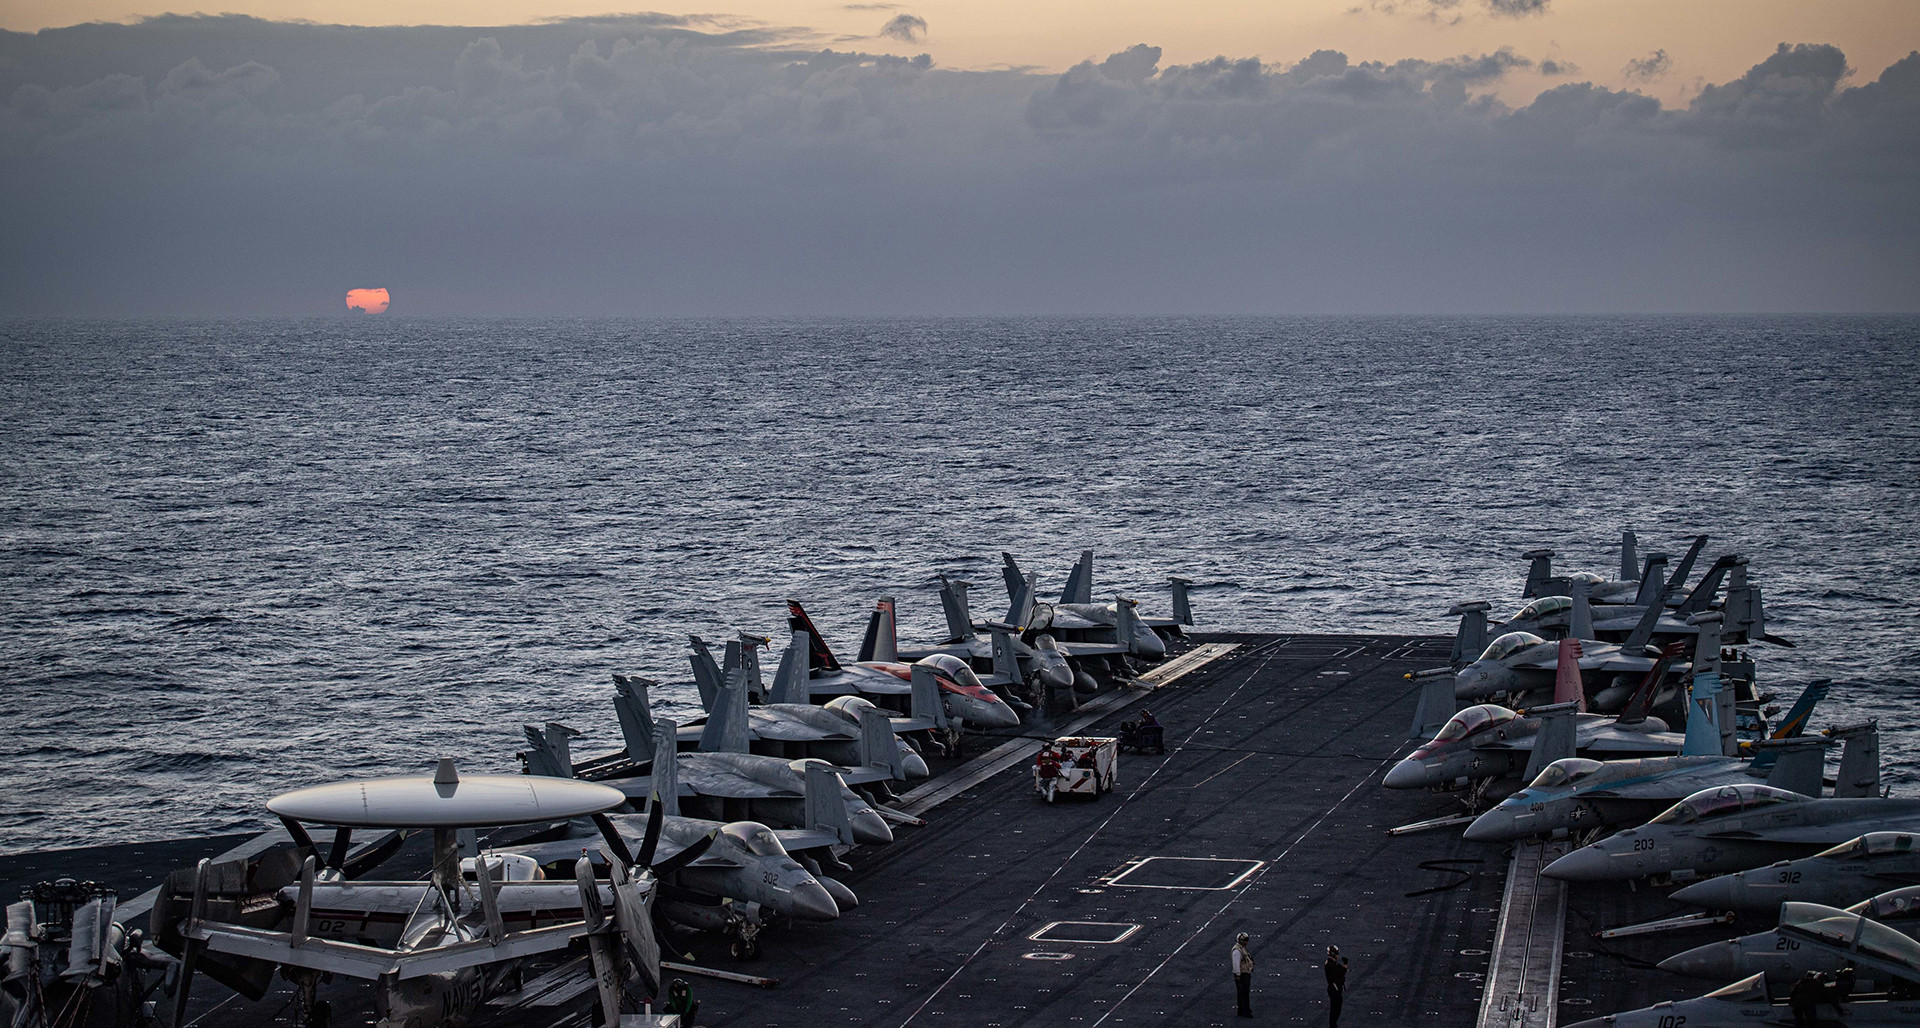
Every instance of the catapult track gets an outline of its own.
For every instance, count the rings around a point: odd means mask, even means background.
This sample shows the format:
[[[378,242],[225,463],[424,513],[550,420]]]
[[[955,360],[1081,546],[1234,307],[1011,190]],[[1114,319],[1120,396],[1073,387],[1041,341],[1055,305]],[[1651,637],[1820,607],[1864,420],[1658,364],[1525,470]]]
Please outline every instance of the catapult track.
[[[1236,932],[1253,935],[1256,1017],[1270,1023],[1325,1024],[1325,990],[1318,963],[1331,943],[1353,959],[1345,1016],[1350,1024],[1464,1026],[1479,1023],[1513,849],[1463,842],[1456,829],[1389,838],[1386,828],[1452,812],[1458,797],[1383,790],[1380,775],[1409,748],[1407,733],[1417,696],[1405,673],[1446,663],[1449,640],[1422,636],[1197,635],[1193,642],[1235,645],[1155,691],[1123,689],[1059,727],[1105,735],[1145,704],[1166,726],[1167,755],[1123,755],[1117,791],[1094,801],[1043,803],[1028,780],[1031,739],[972,742],[973,761],[940,775],[902,799],[928,825],[900,830],[893,845],[853,853],[845,880],[864,902],[835,922],[769,929],[758,961],[734,963],[714,937],[683,937],[697,964],[780,980],[776,989],[694,977],[703,1026],[1068,1026],[1236,1024],[1225,956]],[[1527,931],[1512,923],[1506,933],[1541,946],[1543,923],[1566,925],[1555,1005],[1563,1021],[1698,993],[1697,983],[1630,966],[1700,940],[1666,937],[1595,946],[1593,928],[1660,915],[1668,905],[1649,894],[1569,888],[1563,918],[1536,910]],[[243,836],[0,857],[0,890],[59,875],[95,878],[133,897],[173,868],[231,849]],[[582,960],[553,965],[483,1019],[498,1025],[585,1025],[588,982]],[[208,985],[197,991],[193,1013],[200,1025],[264,1025],[285,1014],[285,994],[251,1004]],[[370,1016],[363,989],[329,987],[340,1024]]]

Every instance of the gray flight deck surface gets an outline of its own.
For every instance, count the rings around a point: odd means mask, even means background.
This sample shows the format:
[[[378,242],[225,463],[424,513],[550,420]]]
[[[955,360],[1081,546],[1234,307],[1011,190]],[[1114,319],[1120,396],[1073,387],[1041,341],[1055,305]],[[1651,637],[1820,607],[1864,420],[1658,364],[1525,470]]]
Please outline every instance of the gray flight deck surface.
[[[927,826],[896,829],[897,841],[851,854],[852,871],[839,875],[863,901],[837,921],[768,929],[757,961],[732,962],[717,936],[681,937],[704,966],[779,979],[774,990],[692,976],[702,1026],[958,1026],[1237,1025],[1226,958],[1236,932],[1252,934],[1255,1023],[1326,1023],[1323,954],[1334,943],[1352,960],[1343,1021],[1350,1025],[1476,1025],[1513,849],[1465,842],[1456,828],[1389,838],[1386,828],[1458,811],[1456,796],[1383,790],[1380,776],[1405,751],[1417,692],[1405,673],[1446,664],[1450,639],[1430,637],[1196,634],[1194,642],[1239,642],[1242,647],[1159,690],[1116,705],[1082,734],[1110,734],[1146,705],[1166,727],[1166,756],[1124,754],[1115,793],[1047,805],[1031,791],[1030,760],[1020,760],[923,812]],[[1653,960],[1709,937],[1700,931],[1590,945],[1589,931],[1676,910],[1649,892],[1574,887],[1569,895],[1557,1014],[1569,1021],[1716,987],[1629,965],[1618,954]],[[587,982],[577,960],[531,982],[520,1002],[492,1007],[489,1024],[584,1025]],[[252,1004],[201,981],[193,1004],[201,1025],[255,1025],[288,1016],[283,994]],[[119,884],[80,861],[104,850],[0,858],[8,891],[37,878],[76,872]],[[233,839],[146,845],[150,874],[223,850]],[[341,1023],[358,1023],[367,1003],[337,984],[327,989]],[[968,756],[988,751],[998,740],[972,739]]]

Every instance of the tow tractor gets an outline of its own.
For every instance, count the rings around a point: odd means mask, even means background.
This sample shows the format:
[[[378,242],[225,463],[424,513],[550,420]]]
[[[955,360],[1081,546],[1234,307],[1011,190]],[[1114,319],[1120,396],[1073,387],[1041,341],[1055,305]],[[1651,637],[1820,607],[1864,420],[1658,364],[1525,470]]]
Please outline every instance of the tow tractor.
[[[1033,773],[1036,793],[1052,803],[1057,795],[1072,794],[1093,797],[1112,790],[1117,780],[1119,746],[1116,737],[1060,737],[1044,746],[1036,758]]]

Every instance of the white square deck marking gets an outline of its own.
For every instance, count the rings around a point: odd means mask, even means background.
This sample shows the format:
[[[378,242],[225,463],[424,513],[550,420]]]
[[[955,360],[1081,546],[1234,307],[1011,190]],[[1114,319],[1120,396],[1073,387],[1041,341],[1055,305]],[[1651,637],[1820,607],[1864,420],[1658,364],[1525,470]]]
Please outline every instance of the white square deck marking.
[[[1119,887],[1215,891],[1231,889],[1265,866],[1265,861],[1243,859],[1168,857],[1150,857],[1139,860],[1107,879],[1107,885]]]
[[[1133,923],[1122,923],[1071,921],[1055,921],[1026,937],[1033,941],[1059,943],[1114,944],[1124,941],[1137,932],[1141,926]]]

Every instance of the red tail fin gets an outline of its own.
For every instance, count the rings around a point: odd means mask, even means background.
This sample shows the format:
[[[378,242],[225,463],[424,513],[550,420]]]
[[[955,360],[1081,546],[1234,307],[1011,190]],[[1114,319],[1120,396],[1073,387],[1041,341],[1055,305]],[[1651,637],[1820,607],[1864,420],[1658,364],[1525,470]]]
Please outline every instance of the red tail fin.
[[[1583,713],[1587,710],[1584,685],[1579,663],[1582,652],[1579,641],[1570,638],[1559,641],[1557,657],[1554,703],[1578,702],[1578,710]]]
[[[1673,662],[1686,652],[1687,646],[1682,642],[1668,644],[1616,720],[1621,724],[1635,724],[1645,720],[1649,714],[1659,686]]]
[[[790,619],[790,629],[794,631],[806,631],[810,641],[809,666],[811,670],[840,671],[842,667],[799,602],[789,599],[788,603]]]

